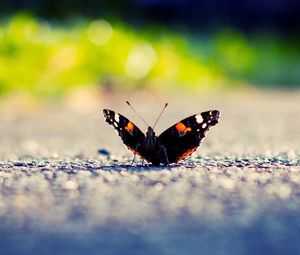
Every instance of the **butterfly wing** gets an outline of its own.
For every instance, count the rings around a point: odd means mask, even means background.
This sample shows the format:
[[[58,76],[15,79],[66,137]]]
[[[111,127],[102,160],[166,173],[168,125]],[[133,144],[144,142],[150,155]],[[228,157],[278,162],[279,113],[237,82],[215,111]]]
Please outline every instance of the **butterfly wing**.
[[[161,144],[165,148],[169,163],[175,163],[186,158],[188,156],[192,154],[198,147],[205,136],[206,132],[213,126],[217,124],[220,115],[220,111],[214,110],[213,111],[201,112],[203,113],[193,115],[177,123],[166,130],[161,134],[158,138]]]
[[[124,116],[113,111],[112,110],[104,109],[103,111],[104,117],[107,123],[113,126],[113,127],[117,132],[117,133],[121,138],[123,142],[128,148],[130,150],[142,157],[145,153],[144,150],[144,146],[145,136],[141,130],[133,123],[125,117]]]

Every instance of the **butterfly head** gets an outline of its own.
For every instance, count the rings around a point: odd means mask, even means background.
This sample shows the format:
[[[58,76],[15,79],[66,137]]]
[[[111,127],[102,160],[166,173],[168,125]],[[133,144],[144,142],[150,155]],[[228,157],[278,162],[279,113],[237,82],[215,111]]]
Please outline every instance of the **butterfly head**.
[[[155,136],[155,133],[152,127],[148,126],[148,128],[146,134],[148,136]]]
[[[150,149],[154,149],[155,148],[156,140],[156,136],[154,131],[152,127],[148,126],[148,129],[146,133],[146,138],[145,143],[146,147]]]

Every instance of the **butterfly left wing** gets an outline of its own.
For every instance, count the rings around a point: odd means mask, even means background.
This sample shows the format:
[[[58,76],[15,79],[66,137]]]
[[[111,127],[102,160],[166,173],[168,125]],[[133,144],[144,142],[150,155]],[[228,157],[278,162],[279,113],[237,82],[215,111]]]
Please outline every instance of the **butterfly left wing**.
[[[112,110],[104,109],[103,112],[105,119],[107,123],[113,126],[113,127],[121,138],[123,142],[128,148],[130,150],[134,153],[142,157],[145,154],[143,144],[144,146],[145,136],[141,130],[133,123],[125,117],[124,116],[113,111]]]
[[[158,138],[161,144],[165,149],[168,159],[168,163],[175,163],[179,161],[184,159],[193,153],[198,147],[205,136],[206,132],[213,126],[217,124],[220,115],[220,111],[214,110],[213,111],[201,112],[203,113],[193,115],[177,123],[166,130],[161,134]],[[160,162],[165,164],[166,162]]]

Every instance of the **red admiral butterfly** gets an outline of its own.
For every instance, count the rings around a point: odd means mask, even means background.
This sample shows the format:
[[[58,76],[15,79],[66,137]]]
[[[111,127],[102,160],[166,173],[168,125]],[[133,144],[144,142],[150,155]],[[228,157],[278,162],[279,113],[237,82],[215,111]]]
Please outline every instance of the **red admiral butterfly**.
[[[125,144],[134,154],[139,156],[154,165],[159,165],[161,164],[166,165],[177,162],[184,159],[193,153],[198,147],[205,136],[206,133],[210,128],[218,123],[220,112],[216,110],[208,111],[193,115],[180,121],[166,130],[157,137],[153,128],[162,114],[167,105],[167,103],[152,128],[146,123],[141,116],[137,114],[148,126],[148,130],[145,134],[132,122],[120,114],[108,109],[104,109],[103,112],[106,122],[113,126]],[[127,100],[127,104],[135,111],[131,106]]]

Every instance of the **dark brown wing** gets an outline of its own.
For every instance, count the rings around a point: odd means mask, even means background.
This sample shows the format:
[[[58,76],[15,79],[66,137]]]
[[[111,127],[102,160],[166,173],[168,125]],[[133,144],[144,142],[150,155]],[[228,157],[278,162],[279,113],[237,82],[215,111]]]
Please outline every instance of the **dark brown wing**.
[[[130,150],[142,157],[145,153],[144,150],[144,146],[145,136],[141,130],[133,123],[125,117],[124,116],[113,111],[112,110],[104,109],[103,111],[104,117],[107,123],[113,126],[113,127],[121,138],[123,142],[128,148]]]
[[[197,149],[205,135],[208,130],[213,126],[217,124],[220,114],[216,109],[212,111],[202,112],[203,113],[193,115],[177,123],[166,130],[161,134],[158,138],[161,144],[165,147],[167,156],[170,163],[175,163],[185,158],[193,153]]]

